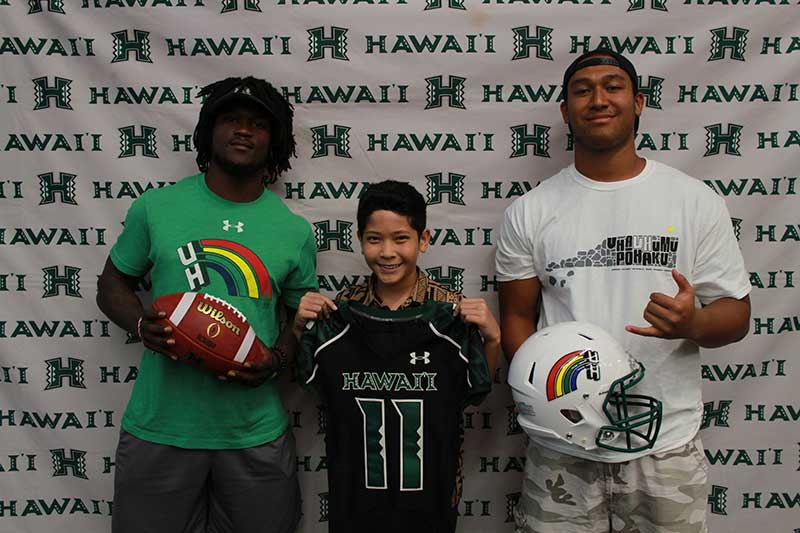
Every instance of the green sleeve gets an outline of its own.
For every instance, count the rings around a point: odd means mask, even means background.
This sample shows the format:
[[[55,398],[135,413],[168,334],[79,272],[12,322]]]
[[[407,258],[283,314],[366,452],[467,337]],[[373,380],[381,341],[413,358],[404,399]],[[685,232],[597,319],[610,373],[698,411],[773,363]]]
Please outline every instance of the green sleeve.
[[[115,267],[123,273],[133,276],[141,276],[148,272],[151,265],[150,256],[150,236],[147,222],[146,195],[144,195],[132,203],[127,213],[123,230],[110,252],[110,257]]]
[[[309,225],[308,228],[308,233],[300,251],[294,269],[289,273],[281,290],[284,304],[293,309],[297,309],[300,301],[306,292],[319,292],[316,270],[316,256],[317,250],[315,237]]]
[[[479,405],[485,398],[491,390],[492,381],[483,347],[482,340],[477,328],[474,326],[468,326],[461,345],[462,354],[465,354],[469,362],[468,366],[469,386],[467,393],[466,402],[471,405]]]

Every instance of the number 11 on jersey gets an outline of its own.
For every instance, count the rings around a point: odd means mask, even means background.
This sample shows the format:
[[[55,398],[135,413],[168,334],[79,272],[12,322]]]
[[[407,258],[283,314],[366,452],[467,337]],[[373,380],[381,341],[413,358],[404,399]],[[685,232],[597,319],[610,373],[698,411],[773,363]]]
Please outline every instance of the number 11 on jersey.
[[[397,438],[400,452],[400,491],[417,491],[423,489],[423,456],[424,450],[423,411],[423,400],[390,400],[399,416],[399,433],[396,437],[389,434],[388,438]],[[362,415],[363,426],[364,460],[366,489],[388,489],[386,447],[387,437],[386,433],[385,400],[370,398],[355,398]]]

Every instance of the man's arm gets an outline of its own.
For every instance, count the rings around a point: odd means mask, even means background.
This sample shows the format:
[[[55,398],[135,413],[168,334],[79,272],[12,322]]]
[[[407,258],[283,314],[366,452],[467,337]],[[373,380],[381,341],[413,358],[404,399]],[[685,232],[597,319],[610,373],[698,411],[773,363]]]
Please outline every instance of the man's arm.
[[[103,271],[98,280],[96,303],[101,311],[117,325],[127,331],[135,334],[137,330],[137,322],[143,311],[143,307],[140,300],[134,291],[140,279],[128,275],[118,270],[109,257],[106,261]]]
[[[661,293],[652,293],[642,316],[651,326],[626,326],[626,330],[632,333],[644,336],[672,339],[688,339],[705,348],[717,348],[740,340],[749,332],[750,304],[749,295],[739,299],[727,297],[720,298],[700,308],[695,307],[695,289],[684,276],[675,269],[672,274],[678,288],[677,295],[671,296]]]
[[[510,361],[517,350],[526,339],[535,332],[538,316],[538,306],[541,290],[541,283],[537,277],[526,279],[499,283],[499,305],[502,346],[508,360]]]
[[[750,300],[748,295],[741,299],[729,298],[721,298],[695,311],[695,332],[692,339],[699,345],[706,348],[715,348],[739,341],[745,337],[749,331],[750,311]]]
[[[165,312],[156,312],[151,309],[144,309],[142,304],[135,291],[140,279],[126,274],[117,269],[109,256],[106,262],[102,273],[98,279],[97,297],[96,302],[101,311],[113,321],[116,325],[129,332],[140,336],[145,347],[158,352],[164,353],[176,342],[171,338],[172,328],[160,325],[155,321],[166,316]]]

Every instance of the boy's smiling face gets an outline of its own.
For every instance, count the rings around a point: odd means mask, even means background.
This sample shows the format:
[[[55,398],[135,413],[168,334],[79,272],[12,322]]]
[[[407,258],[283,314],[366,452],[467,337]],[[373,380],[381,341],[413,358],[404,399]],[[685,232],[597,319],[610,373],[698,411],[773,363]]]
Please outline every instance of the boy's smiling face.
[[[406,288],[410,289],[417,280],[416,266],[419,253],[425,252],[429,245],[430,233],[426,228],[420,236],[411,225],[408,217],[388,210],[376,210],[370,214],[363,232],[359,237],[366,262],[377,278],[378,287]]]

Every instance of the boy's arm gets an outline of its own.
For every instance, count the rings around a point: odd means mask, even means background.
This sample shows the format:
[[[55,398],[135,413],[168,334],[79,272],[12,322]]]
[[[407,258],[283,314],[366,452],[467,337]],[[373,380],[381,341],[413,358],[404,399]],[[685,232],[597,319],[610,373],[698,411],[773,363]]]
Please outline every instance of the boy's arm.
[[[494,376],[498,361],[502,353],[502,348],[500,340],[494,341],[489,341],[484,338],[483,346],[486,357],[490,375]]]
[[[299,340],[308,321],[316,321],[323,317],[330,318],[330,312],[338,309],[333,300],[323,294],[315,292],[307,292],[301,299],[296,313],[292,322],[292,332],[297,340]]]
[[[475,325],[478,329],[483,339],[483,348],[489,370],[489,374],[493,376],[502,350],[501,343],[501,335],[500,328],[484,299],[480,298],[462,298],[456,309],[456,311],[466,323]]]

